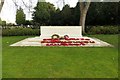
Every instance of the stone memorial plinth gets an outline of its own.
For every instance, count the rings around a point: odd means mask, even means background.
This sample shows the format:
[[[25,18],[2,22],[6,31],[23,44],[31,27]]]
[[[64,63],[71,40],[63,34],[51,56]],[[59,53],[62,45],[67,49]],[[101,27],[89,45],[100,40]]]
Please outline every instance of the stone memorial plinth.
[[[41,26],[40,29],[40,33],[41,35],[37,37],[29,38],[25,39],[11,45],[9,46],[55,46],[70,47],[103,47],[107,46],[111,47],[113,46],[108,43],[95,38],[85,37],[87,36],[82,36],[82,27],[80,26]],[[51,37],[55,34],[56,34],[60,36],[61,37],[63,37],[63,39],[59,38],[55,39]],[[65,39],[65,35],[69,36],[70,37],[66,37]]]
[[[40,29],[41,29],[41,33],[40,37],[41,39],[48,38],[52,38],[50,37],[54,34],[57,34],[61,36],[68,35],[70,36],[68,37],[74,37],[75,38],[82,37],[82,27],[80,26],[41,26]]]

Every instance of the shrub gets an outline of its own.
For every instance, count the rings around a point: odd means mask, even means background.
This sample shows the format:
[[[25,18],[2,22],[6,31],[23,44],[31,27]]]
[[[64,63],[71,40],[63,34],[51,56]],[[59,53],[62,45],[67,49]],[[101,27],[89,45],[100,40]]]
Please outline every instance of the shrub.
[[[25,28],[14,28],[10,29],[6,28],[8,29],[3,29],[2,32],[2,36],[30,36],[28,35],[33,36],[39,36],[40,34],[40,30],[39,29]]]
[[[118,34],[119,33],[118,26],[94,26],[90,28],[87,32],[89,34]]]

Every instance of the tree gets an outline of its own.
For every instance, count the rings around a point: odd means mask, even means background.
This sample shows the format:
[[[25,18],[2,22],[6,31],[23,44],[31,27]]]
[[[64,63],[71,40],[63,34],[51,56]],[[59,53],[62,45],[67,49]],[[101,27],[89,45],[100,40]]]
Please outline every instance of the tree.
[[[72,13],[69,5],[65,5],[62,10],[61,12],[63,23],[63,25],[69,25],[72,21]]]
[[[21,8],[17,10],[16,17],[16,23],[19,25],[24,25],[25,21],[25,15],[22,8]]]
[[[91,2],[91,0],[87,0],[87,2],[83,2],[80,0],[79,0],[80,2],[80,20],[79,25],[82,26],[82,32],[85,33],[85,22],[87,13]]]
[[[78,2],[74,9],[74,11],[72,11],[74,16],[73,19],[75,24],[74,25],[78,26],[79,25],[80,15],[80,2]]]
[[[2,21],[2,26],[6,26],[6,21]]]
[[[58,25],[62,25],[62,21],[61,12],[59,8],[55,11],[56,12],[51,15],[50,25],[54,26]]]
[[[118,13],[118,3],[116,2],[113,3],[109,2],[91,2],[91,6],[89,8],[88,13],[86,19],[86,25],[114,25],[118,22],[116,21],[118,17],[118,15],[117,17]]]
[[[46,2],[38,2],[36,7],[35,8],[34,7],[35,11],[33,14],[33,21],[40,24],[41,25],[49,25],[50,23],[51,17],[54,12],[55,12],[55,8],[53,4]]]
[[[32,20],[26,20],[24,24],[25,25],[32,25],[32,23],[33,25]]]

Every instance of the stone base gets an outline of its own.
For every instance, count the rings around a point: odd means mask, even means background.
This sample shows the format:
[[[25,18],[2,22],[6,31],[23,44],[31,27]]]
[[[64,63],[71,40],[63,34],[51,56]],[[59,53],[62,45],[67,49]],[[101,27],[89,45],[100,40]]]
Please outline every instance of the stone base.
[[[41,44],[42,39],[39,37],[36,37],[32,38],[28,38],[20,41],[9,46],[44,46],[42,45]],[[114,47],[112,45],[106,42],[100,40],[96,38],[84,37],[79,37],[81,38],[85,38],[89,39],[93,41],[95,41],[95,43],[83,45],[81,46],[77,46],[80,47]],[[76,46],[67,46],[68,47],[78,47]],[[66,46],[65,46],[65,47],[66,47]]]

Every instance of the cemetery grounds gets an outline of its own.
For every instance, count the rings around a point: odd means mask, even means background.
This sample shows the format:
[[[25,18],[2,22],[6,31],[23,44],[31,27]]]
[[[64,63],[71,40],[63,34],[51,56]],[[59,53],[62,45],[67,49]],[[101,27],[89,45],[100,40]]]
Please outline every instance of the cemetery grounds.
[[[2,40],[2,74],[3,78],[117,78],[118,76],[118,35],[86,35],[88,36],[97,38],[107,42],[113,45],[115,47],[10,47],[9,45],[21,40],[30,37],[34,37],[32,36],[19,36],[3,37]]]

